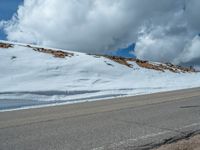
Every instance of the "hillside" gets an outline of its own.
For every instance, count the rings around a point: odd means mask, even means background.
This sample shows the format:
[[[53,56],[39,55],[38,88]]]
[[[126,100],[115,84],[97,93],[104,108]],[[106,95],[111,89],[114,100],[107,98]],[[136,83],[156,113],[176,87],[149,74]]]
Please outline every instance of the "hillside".
[[[30,45],[5,42],[1,41],[0,46],[0,110],[14,108],[27,107],[44,104],[57,104],[62,102],[69,103],[80,102],[97,99],[101,99],[110,97],[135,95],[186,88],[196,87],[200,87],[200,74],[192,68],[177,66],[169,63],[165,64],[155,62],[151,62],[135,59],[126,59],[121,57],[93,55],[65,50],[55,49]]]

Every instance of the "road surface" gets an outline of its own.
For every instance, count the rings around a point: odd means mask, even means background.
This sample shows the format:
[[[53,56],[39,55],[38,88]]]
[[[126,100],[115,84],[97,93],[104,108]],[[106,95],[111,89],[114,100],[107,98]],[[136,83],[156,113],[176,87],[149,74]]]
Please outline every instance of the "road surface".
[[[200,129],[200,88],[184,90],[147,95],[107,100],[66,105],[51,107],[5,112],[0,112],[0,150],[102,150],[106,149],[110,150],[115,149],[123,150],[142,149],[147,149],[163,143],[171,141],[175,139],[190,135],[190,133],[198,133]]]

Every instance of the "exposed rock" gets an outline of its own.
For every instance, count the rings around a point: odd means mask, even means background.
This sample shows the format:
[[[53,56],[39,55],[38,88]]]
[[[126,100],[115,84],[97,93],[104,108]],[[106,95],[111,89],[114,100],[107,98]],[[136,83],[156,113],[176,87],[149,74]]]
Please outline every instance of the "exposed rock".
[[[174,65],[170,63],[166,63],[167,68],[168,67],[175,68],[178,70],[181,70],[183,72],[196,72],[196,71],[192,66],[188,67],[184,67],[179,65]]]
[[[139,66],[147,69],[151,69],[164,72],[168,70],[169,71],[176,73],[180,73],[183,72],[181,73],[192,72],[198,72],[192,67],[184,67],[176,65],[170,63],[162,64],[150,63],[149,61],[137,59],[131,58],[126,58],[114,56],[103,55],[103,57],[104,57],[116,62],[129,67],[133,67],[131,63],[130,65],[129,62],[132,62],[130,61],[137,63],[138,66],[139,64]]]
[[[16,59],[17,57],[16,56],[12,56],[11,59],[12,60]]]
[[[154,65],[156,64],[151,64],[147,61],[144,61],[137,59],[136,62],[139,66],[144,68],[157,70],[160,71],[164,72],[164,69],[160,66]]]
[[[1,43],[0,41],[0,48],[10,48],[14,46],[11,44],[5,43]]]
[[[167,70],[175,73],[179,73],[183,72],[181,73],[192,72],[196,72],[196,70],[192,67],[185,67],[177,65],[172,64],[170,63],[162,64],[158,64],[150,63],[147,61],[136,60],[136,63],[140,66],[148,69],[152,69],[160,71],[165,71]]]
[[[132,59],[120,57],[114,56],[103,55],[103,57],[107,58],[111,60],[121,64],[124,65],[129,66],[127,67],[132,67],[132,64],[130,64],[127,62],[132,60],[133,61]]]
[[[47,49],[43,48],[33,47],[29,45],[26,46],[32,48],[33,48],[34,52],[35,51],[41,52],[53,55],[55,57],[61,58],[70,57],[74,55],[75,54],[63,51],[57,50]]]

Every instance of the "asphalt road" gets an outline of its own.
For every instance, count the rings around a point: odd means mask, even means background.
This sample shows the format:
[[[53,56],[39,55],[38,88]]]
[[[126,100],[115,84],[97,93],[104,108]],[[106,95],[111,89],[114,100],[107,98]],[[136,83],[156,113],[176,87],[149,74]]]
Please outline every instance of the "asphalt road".
[[[200,88],[177,91],[140,96],[100,101],[50,107],[26,110],[22,110],[9,112],[0,112],[0,150],[83,150],[90,150],[117,149],[121,150],[142,149],[148,149],[162,143],[170,142],[176,138],[187,136],[191,133],[196,133],[200,131]]]

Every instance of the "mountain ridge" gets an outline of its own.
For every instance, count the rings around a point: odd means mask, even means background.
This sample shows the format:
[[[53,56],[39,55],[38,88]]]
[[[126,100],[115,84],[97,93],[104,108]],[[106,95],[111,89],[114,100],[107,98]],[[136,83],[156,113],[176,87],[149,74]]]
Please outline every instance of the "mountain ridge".
[[[175,73],[180,73],[180,72],[184,73],[189,72],[198,72],[192,67],[184,67],[179,65],[175,65],[171,63],[156,63],[150,62],[146,60],[142,60],[135,58],[127,58],[118,56],[102,55],[93,54],[94,56],[99,57],[104,57],[111,60],[123,65],[125,65],[129,67],[132,67],[132,65],[128,63],[130,61],[135,62],[141,67],[143,67],[147,69],[153,69],[155,70],[165,72],[163,71],[167,70],[171,71]],[[51,54],[55,57],[62,58],[69,57],[67,56],[72,57],[74,54],[72,52],[68,52],[63,50],[59,50],[51,48],[38,47],[32,46],[28,44],[24,44],[25,47],[33,49],[35,51]],[[0,48],[13,48],[14,45],[18,45],[16,44],[12,44],[8,42],[0,42]]]

